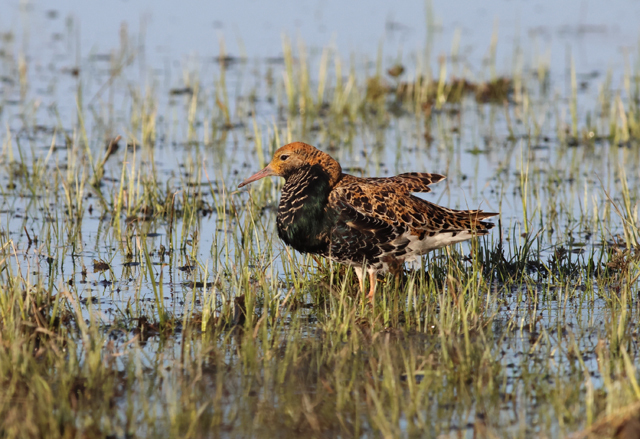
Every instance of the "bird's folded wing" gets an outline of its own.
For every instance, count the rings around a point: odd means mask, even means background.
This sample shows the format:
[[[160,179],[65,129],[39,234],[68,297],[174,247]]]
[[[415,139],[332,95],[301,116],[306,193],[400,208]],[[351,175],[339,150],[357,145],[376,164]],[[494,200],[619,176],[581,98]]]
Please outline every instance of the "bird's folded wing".
[[[333,189],[329,197],[329,204],[333,206],[346,221],[350,216],[358,220],[352,223],[359,228],[383,229],[389,226],[398,233],[403,233],[407,227],[417,227],[428,222],[425,212],[418,211],[416,203],[417,198],[395,184],[382,184],[374,179],[354,179],[353,182],[348,181]]]
[[[376,185],[384,185],[392,188],[397,191],[403,191],[409,193],[426,193],[431,191],[428,185],[435,184],[447,178],[443,175],[439,174],[427,173],[410,172],[391,177],[373,178],[367,178],[366,181]]]
[[[401,174],[402,175],[386,179],[386,184],[382,184],[378,179],[358,179],[336,187],[331,192],[329,202],[344,209],[348,206],[377,227],[382,227],[386,224],[391,226],[398,232],[410,231],[414,234],[463,231],[464,230],[483,229],[492,227],[492,223],[485,223],[480,220],[496,215],[495,213],[486,213],[479,210],[461,211],[445,208],[414,196],[400,184],[393,184],[389,181],[393,178],[404,178],[406,182],[411,180],[403,176],[416,174]],[[418,175],[435,175],[433,174],[417,174]]]

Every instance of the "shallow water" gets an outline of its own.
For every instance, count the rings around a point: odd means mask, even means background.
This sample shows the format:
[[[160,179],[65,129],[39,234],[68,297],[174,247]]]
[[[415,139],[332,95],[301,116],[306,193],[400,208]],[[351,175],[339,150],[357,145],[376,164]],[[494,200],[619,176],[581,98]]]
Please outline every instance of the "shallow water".
[[[188,282],[215,282],[216,313],[236,296],[261,288],[258,279],[243,292],[230,287],[238,261],[251,260],[251,268],[263,273],[275,296],[285,297],[293,286],[281,280],[292,270],[289,255],[275,236],[273,214],[279,185],[270,183],[264,194],[235,189],[238,183],[264,165],[272,149],[291,140],[303,140],[328,151],[353,174],[384,176],[409,171],[438,172],[449,177],[424,198],[447,206],[500,212],[501,225],[484,242],[488,247],[502,240],[518,246],[537,233],[536,247],[540,260],[547,261],[561,245],[579,260],[598,259],[624,227],[608,198],[621,204],[624,178],[635,203],[640,183],[637,144],[609,145],[609,117],[602,102],[619,93],[625,105],[636,81],[639,4],[627,1],[613,6],[595,2],[565,2],[552,8],[544,2],[491,1],[480,7],[461,2],[388,4],[329,2],[288,3],[276,8],[251,1],[217,4],[188,4],[178,9],[168,2],[120,2],[110,7],[71,1],[49,4],[7,1],[0,22],[0,133],[3,141],[0,159],[0,227],[3,243],[11,239],[16,250],[8,262],[33,284],[42,283],[57,292],[72,288],[87,320],[94,319],[121,344],[132,337],[132,326],[118,327],[130,308],[137,315],[156,315],[155,283],[168,311],[179,318],[203,311],[208,295]],[[557,377],[575,375],[576,360],[567,347],[577,339],[594,390],[604,388],[594,350],[609,323],[607,290],[591,298],[531,300],[532,291],[525,286],[491,303],[497,356],[513,404],[525,407],[524,420],[507,407],[499,413],[504,430],[516,434],[524,423],[536,421],[536,407],[523,385],[523,374],[554,370]],[[424,118],[391,101],[383,114],[359,109],[355,119],[322,114],[310,121],[288,111],[282,34],[292,37],[296,73],[303,63],[297,40],[305,42],[312,91],[317,89],[323,48],[331,48],[324,98],[329,104],[337,89],[347,89],[351,70],[356,80],[350,96],[364,93],[366,78],[375,75],[379,46],[383,71],[400,62],[407,70],[398,80],[384,75],[387,84],[414,80],[427,66],[437,80],[440,54],[447,55],[447,78],[462,76],[478,82],[494,75],[520,75],[528,90],[528,103],[479,104],[472,98],[434,110],[427,130]],[[104,157],[106,139],[122,134],[121,146],[105,163],[100,192],[117,195],[127,171],[156,177],[129,187],[159,186],[185,206],[187,197],[202,196],[204,206],[192,216],[115,221],[99,200],[99,191],[86,189],[81,222],[70,222],[64,189],[33,193],[29,180],[38,171],[55,186],[73,183],[83,141],[97,164]],[[590,119],[595,144],[568,145],[564,137],[571,124],[571,63],[573,58],[577,81],[577,116],[581,135]],[[152,337],[142,348],[152,365],[162,355],[176,359],[182,347],[179,333],[163,343]],[[240,222],[252,220],[259,224],[253,238],[255,256],[242,255]],[[465,413],[454,413],[446,426],[472,433],[467,427],[481,410]],[[268,206],[255,219],[245,212],[237,218],[228,213],[254,202]],[[315,338],[314,311],[300,311],[293,319],[307,320],[302,332]],[[143,137],[145,110],[153,114],[155,139],[147,143]],[[146,268],[141,240],[151,252],[153,283]],[[109,262],[111,270],[93,271],[94,260]],[[538,285],[541,294],[552,294],[552,280]],[[497,35],[496,57],[490,58],[492,33]],[[293,257],[295,262],[314,271],[309,259]],[[437,341],[434,336],[425,342],[427,353]],[[125,204],[142,195],[124,193]],[[310,291],[303,293],[302,302],[312,302]],[[255,154],[260,141],[265,154]],[[160,257],[162,247],[174,251]],[[548,68],[547,81],[538,77]],[[124,146],[135,139],[136,149]]]

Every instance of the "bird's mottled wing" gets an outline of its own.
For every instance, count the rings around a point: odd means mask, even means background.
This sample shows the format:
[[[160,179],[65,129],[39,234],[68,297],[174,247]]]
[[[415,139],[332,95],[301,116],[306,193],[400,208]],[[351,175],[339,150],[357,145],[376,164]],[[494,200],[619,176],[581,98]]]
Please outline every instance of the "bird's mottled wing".
[[[383,185],[391,187],[398,191],[403,191],[409,193],[426,193],[431,191],[429,185],[437,183],[445,179],[446,177],[440,174],[410,172],[391,177],[373,178],[362,179],[370,184],[379,185]]]
[[[402,233],[412,229],[419,229],[429,225],[431,211],[430,206],[424,205],[420,199],[412,195],[405,189],[413,180],[404,180],[400,183],[394,182],[393,177],[380,179],[370,178],[359,178],[346,175],[330,194],[329,203],[341,203],[346,204],[362,215],[382,222],[401,229]]]
[[[406,190],[410,187],[425,187],[417,183],[427,176],[433,176],[438,174],[428,174],[410,173],[383,179],[359,178],[346,175],[340,183],[330,194],[329,203],[335,203],[339,201],[347,204],[360,214],[383,222],[392,226],[402,234],[409,232],[415,234],[420,239],[426,234],[433,234],[443,232],[456,232],[476,229],[481,234],[491,228],[494,224],[478,221],[496,214],[479,211],[459,211],[442,207],[411,195],[410,192],[417,192],[417,189]],[[394,182],[393,178],[401,178],[400,182]],[[436,178],[432,177],[432,181],[440,181]]]

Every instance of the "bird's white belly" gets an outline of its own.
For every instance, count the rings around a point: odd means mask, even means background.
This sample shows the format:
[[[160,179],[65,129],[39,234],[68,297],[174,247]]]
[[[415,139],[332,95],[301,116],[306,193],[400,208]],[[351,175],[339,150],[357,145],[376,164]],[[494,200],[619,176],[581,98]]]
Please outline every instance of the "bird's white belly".
[[[406,237],[411,241],[407,247],[407,257],[402,259],[409,261],[415,260],[419,256],[427,253],[430,251],[437,249],[459,242],[467,240],[473,237],[473,233],[466,231],[454,233],[450,232],[439,233],[433,236],[427,236],[420,240],[414,235]]]

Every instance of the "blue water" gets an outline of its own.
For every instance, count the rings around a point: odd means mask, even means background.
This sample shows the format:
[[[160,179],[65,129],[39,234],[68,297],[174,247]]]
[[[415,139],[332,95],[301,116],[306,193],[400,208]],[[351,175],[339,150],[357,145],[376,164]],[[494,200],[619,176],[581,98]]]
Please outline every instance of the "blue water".
[[[433,54],[450,53],[455,33],[459,32],[460,53],[469,59],[471,68],[477,69],[489,46],[493,32],[498,29],[499,55],[505,67],[512,61],[512,43],[519,40],[527,50],[551,51],[553,65],[564,62],[568,46],[575,53],[578,69],[586,71],[622,66],[621,51],[635,46],[639,36],[640,4],[634,1],[608,2],[576,0],[561,2],[494,0],[481,2],[463,1],[426,2],[418,0],[391,2],[382,0],[364,1],[289,1],[261,2],[253,0],[223,1],[195,1],[178,4],[170,0],[116,1],[110,2],[61,0],[56,2],[3,0],[0,28],[4,30],[37,29],[37,35],[31,35],[25,45],[31,49],[48,44],[47,33],[61,31],[61,25],[69,19],[78,25],[82,43],[81,54],[109,52],[118,43],[119,33],[124,23],[134,35],[144,35],[147,55],[156,60],[181,59],[194,53],[204,57],[219,53],[218,41],[221,36],[225,37],[228,52],[238,56],[257,58],[282,56],[281,41],[283,34],[300,38],[313,48],[332,45],[345,56],[354,53],[374,57],[382,42],[389,57],[395,57],[400,48],[406,56],[424,50],[430,28],[433,32]]]

